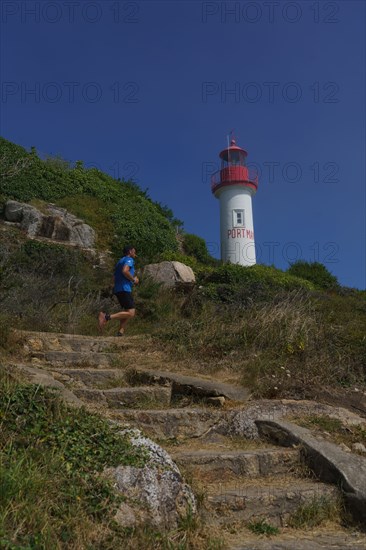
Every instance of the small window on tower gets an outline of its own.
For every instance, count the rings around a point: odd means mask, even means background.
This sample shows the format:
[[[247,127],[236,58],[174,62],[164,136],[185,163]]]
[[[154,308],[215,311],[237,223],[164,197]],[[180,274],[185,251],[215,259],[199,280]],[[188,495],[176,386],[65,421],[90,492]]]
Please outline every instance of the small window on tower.
[[[233,210],[233,227],[245,227],[244,212],[244,210]]]

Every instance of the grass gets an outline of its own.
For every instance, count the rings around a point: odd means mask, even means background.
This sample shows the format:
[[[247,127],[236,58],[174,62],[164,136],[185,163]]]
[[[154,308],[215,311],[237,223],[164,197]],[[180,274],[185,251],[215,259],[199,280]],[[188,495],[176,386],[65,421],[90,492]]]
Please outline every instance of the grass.
[[[276,535],[280,532],[278,528],[270,524],[264,519],[254,521],[250,522],[247,526],[249,530],[258,535],[262,535],[269,536]]]
[[[163,403],[156,398],[147,396],[136,396],[135,400],[128,403],[124,404],[124,409],[145,410],[156,409],[160,410],[169,409],[171,405],[167,402],[163,402]]]
[[[301,505],[291,516],[288,521],[289,526],[296,529],[313,528],[328,522],[336,522],[340,523],[342,512],[341,502],[336,499],[332,499],[325,497],[315,497],[311,502]]]

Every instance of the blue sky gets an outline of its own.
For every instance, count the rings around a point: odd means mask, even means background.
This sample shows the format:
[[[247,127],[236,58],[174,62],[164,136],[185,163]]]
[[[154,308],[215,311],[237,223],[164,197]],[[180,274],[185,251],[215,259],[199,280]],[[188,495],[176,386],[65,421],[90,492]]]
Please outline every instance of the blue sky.
[[[184,223],[185,230],[203,236],[214,256],[219,254],[219,204],[210,193],[209,174],[218,162],[218,154],[225,146],[228,132],[233,128],[239,144],[249,152],[248,162],[260,170],[260,186],[253,202],[258,262],[286,269],[290,260],[322,261],[346,285],[365,289],[365,3],[361,1],[243,1],[239,2],[193,1],[41,1],[4,1],[1,6],[1,135],[28,148],[33,145],[42,153],[56,154],[73,161],[80,159],[118,177],[133,177],[143,189],[148,188],[152,198],[169,206]]]

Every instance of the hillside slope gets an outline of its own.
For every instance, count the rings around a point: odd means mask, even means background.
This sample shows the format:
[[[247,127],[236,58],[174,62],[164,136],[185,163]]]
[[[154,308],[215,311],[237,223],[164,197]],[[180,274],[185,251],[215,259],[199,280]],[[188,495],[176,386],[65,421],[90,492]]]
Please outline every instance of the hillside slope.
[[[41,159],[33,147],[30,153],[23,148],[0,137],[0,159],[1,163],[0,196],[1,203],[10,198],[24,202],[39,201],[53,202],[68,209],[72,213],[81,218],[94,227],[98,234],[98,248],[110,248],[118,257],[123,243],[130,242],[134,243],[145,260],[150,260],[164,252],[177,250],[176,229],[182,223],[175,219],[170,209],[151,200],[148,194],[131,181],[117,180],[95,168],[89,169],[85,168],[80,160],[73,166],[68,162],[58,158]]]

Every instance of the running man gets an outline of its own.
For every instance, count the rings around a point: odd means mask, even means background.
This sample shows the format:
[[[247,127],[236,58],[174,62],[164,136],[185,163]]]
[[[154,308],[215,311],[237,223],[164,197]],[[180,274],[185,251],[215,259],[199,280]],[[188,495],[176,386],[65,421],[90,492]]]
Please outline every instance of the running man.
[[[123,336],[126,323],[135,316],[135,305],[132,293],[132,288],[134,284],[138,284],[139,280],[135,275],[134,260],[136,256],[136,251],[134,246],[126,246],[123,251],[123,256],[116,265],[114,273],[114,288],[113,292],[116,296],[122,309],[125,310],[114,314],[108,314],[103,312],[99,312],[98,319],[99,330],[102,331],[106,323],[111,320],[116,319],[120,321],[120,327],[117,336]]]

